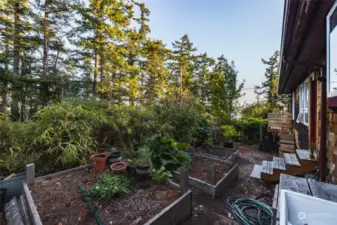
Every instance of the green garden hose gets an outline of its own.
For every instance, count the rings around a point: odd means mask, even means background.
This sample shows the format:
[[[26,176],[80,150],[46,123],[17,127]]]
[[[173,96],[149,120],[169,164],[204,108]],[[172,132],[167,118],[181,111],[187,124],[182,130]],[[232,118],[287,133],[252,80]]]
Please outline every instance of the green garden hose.
[[[236,219],[244,225],[271,225],[272,223],[273,213],[272,208],[265,203],[257,200],[256,199],[239,197],[229,197],[227,200],[227,205],[230,210],[231,210],[232,214]]]
[[[100,216],[94,206],[92,202],[88,197],[88,195],[87,191],[83,187],[79,185],[78,187],[78,191],[82,194],[85,200],[88,204],[90,210],[94,216],[98,224],[99,225],[104,225],[104,224]]]

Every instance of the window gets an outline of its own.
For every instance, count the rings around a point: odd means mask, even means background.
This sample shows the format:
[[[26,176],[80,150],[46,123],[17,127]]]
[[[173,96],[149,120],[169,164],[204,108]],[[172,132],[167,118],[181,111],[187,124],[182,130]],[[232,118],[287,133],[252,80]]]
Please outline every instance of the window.
[[[296,121],[297,123],[301,123],[307,125],[308,125],[309,121],[309,113],[308,115],[309,107],[309,88],[308,81],[306,81],[300,86],[299,99],[299,113]]]
[[[327,16],[327,49],[327,87],[328,97],[333,97],[337,96],[337,0]]]

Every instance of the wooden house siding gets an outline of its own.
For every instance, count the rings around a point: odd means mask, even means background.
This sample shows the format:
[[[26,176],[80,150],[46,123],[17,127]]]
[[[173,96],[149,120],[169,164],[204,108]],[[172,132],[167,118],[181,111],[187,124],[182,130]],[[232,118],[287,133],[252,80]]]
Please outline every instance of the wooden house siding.
[[[327,166],[328,170],[328,181],[332,182],[333,183],[337,183],[337,170],[336,166],[337,162],[337,156],[336,158],[337,152],[337,113],[334,112],[328,109],[327,112],[327,156],[328,162]]]

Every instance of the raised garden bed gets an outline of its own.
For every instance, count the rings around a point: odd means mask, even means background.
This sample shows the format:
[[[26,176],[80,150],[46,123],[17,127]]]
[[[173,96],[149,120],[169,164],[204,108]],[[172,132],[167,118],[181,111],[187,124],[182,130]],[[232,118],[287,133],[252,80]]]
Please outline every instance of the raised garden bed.
[[[192,152],[195,154],[199,154],[204,155],[211,158],[219,158],[225,161],[231,162],[235,164],[237,159],[239,150],[237,150],[230,148],[217,147],[213,147],[211,148],[206,148],[196,149]]]
[[[238,164],[233,165],[231,162],[199,154],[198,155],[192,154],[192,163],[191,167],[188,171],[188,183],[189,185],[201,190],[213,197],[217,196],[238,177]],[[173,174],[175,180],[180,179],[180,172],[176,172]]]
[[[135,225],[142,224],[159,224],[177,224],[182,222],[191,216],[192,210],[192,195],[190,190],[180,196],[179,190],[177,186],[172,184],[157,184],[150,181],[142,184],[136,182],[132,182],[130,194],[122,196],[112,200],[106,201],[95,198],[90,198],[97,210],[105,225],[118,225],[131,224]],[[69,173],[64,173],[59,176],[49,176],[42,179],[37,178],[35,183],[29,185],[30,191],[40,217],[43,224],[98,224],[90,211],[87,203],[83,198],[82,194],[78,192],[78,184],[88,189],[94,185],[100,175],[95,175],[84,169]]]

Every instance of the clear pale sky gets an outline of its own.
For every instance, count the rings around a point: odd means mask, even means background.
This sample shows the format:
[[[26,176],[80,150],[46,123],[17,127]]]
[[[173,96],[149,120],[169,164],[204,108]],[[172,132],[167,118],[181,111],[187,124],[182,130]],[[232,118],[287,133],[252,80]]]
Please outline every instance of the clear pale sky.
[[[246,79],[245,88],[250,88],[261,83],[264,78],[264,66],[261,62],[261,58],[268,58],[273,54],[275,50],[279,50],[280,46],[283,11],[283,0],[143,0],[151,12],[150,18],[151,38],[163,40],[171,49],[171,43],[187,33],[199,52],[207,52],[209,56],[217,57],[223,54],[229,61],[234,60],[238,71],[240,80]],[[247,94],[239,101],[250,103],[257,100],[252,88],[251,90],[243,90]]]

